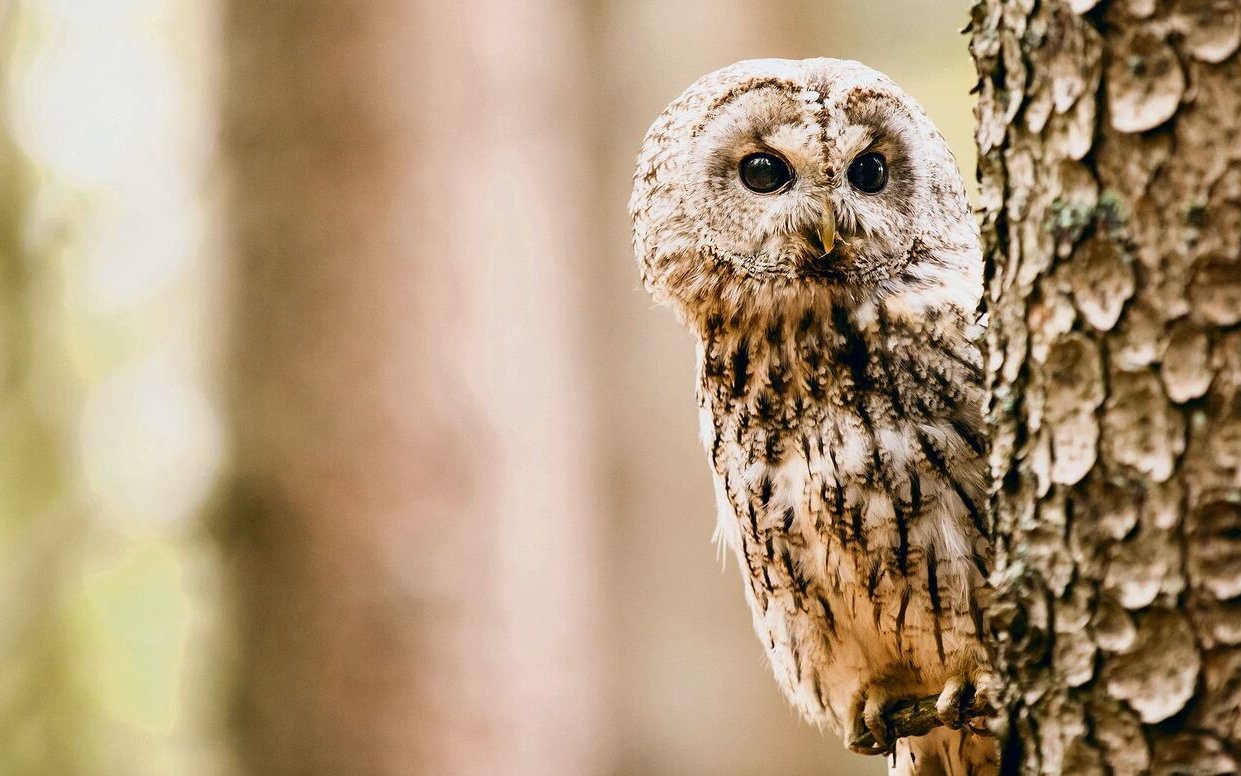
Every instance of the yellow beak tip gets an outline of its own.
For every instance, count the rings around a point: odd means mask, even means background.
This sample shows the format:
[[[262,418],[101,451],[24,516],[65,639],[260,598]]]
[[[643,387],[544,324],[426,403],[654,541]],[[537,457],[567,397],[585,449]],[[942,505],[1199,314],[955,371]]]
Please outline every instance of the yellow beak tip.
[[[817,229],[818,236],[826,252],[831,252],[835,241],[836,234],[834,214],[830,207],[826,209]]]

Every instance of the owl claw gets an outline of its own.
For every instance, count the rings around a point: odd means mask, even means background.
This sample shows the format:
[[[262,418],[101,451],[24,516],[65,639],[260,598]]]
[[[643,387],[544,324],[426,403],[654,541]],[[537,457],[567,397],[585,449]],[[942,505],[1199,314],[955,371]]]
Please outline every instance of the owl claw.
[[[992,704],[998,693],[998,679],[991,670],[974,665],[949,677],[939,695],[919,697],[916,685],[901,681],[899,675],[865,685],[855,696],[848,748],[854,752],[867,755],[890,754],[899,738],[923,736],[941,724],[955,730],[965,727],[977,734],[989,735],[984,720],[995,713]]]
[[[991,671],[981,671],[972,677],[962,674],[954,675],[948,679],[935,704],[936,713],[942,723],[951,729],[959,729],[991,707],[997,680]]]
[[[886,713],[894,698],[884,683],[878,682],[869,685],[859,692],[855,700],[852,731],[848,747],[856,753],[868,755],[885,755],[891,753],[895,744],[895,737]]]
[[[962,727],[965,720],[964,707],[973,700],[974,689],[963,676],[958,675],[949,678],[945,685],[936,702],[936,713],[942,723],[951,729],[956,730]]]

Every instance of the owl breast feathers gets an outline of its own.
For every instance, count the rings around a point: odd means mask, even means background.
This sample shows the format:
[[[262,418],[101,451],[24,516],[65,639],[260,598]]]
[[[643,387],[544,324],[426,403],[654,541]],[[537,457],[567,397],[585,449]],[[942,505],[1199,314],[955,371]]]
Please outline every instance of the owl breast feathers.
[[[979,237],[957,166],[943,138],[921,108],[888,78],[853,61],[748,60],[703,77],[672,103],[650,128],[639,157],[631,205],[635,249],[646,288],[673,308],[698,339],[698,403],[718,501],[718,534],[738,559],[755,626],[781,688],[808,720],[830,727],[860,752],[892,753],[892,773],[994,773],[995,748],[962,713],[963,703],[993,691],[979,611],[990,560],[982,420],[983,386],[977,314],[983,278]],[[946,726],[921,737],[891,742],[885,715],[895,701],[937,694],[936,710]]]

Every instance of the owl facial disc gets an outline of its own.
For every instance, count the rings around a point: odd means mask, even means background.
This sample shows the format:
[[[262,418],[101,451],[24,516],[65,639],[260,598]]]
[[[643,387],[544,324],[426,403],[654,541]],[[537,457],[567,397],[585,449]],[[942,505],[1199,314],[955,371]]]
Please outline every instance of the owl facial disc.
[[[790,309],[834,299],[876,299],[907,291],[969,309],[976,305],[976,282],[981,282],[977,227],[959,171],[946,142],[919,105],[887,77],[856,62],[824,58],[805,60],[749,60],[702,77],[671,104],[649,129],[638,162],[630,208],[634,226],[634,245],[648,289],[692,319],[788,313]]]

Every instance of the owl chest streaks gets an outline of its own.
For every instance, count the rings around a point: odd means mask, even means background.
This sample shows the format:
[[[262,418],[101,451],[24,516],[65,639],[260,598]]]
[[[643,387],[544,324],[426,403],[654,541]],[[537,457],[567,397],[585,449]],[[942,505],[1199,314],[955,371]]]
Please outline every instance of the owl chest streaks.
[[[860,306],[822,305],[753,323],[707,315],[700,325],[699,395],[704,437],[720,501],[720,533],[741,562],[756,626],[786,694],[813,718],[838,725],[858,680],[884,664],[905,663],[933,689],[953,656],[981,637],[973,594],[987,567],[984,515],[983,443],[980,437],[981,366],[963,314],[920,311],[910,316],[901,303],[866,303]]]

